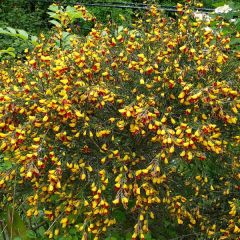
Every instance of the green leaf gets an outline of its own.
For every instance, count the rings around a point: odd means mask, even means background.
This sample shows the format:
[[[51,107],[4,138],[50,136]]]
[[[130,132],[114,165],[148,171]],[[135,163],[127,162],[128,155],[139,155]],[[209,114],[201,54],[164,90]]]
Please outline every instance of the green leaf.
[[[4,161],[4,162],[0,164],[0,170],[6,170],[10,168],[11,168],[12,164],[10,161]],[[16,55],[14,52],[14,50],[10,50],[6,49],[8,50],[0,50],[0,56],[3,54],[7,54],[13,57],[17,56]]]
[[[12,47],[9,47],[8,46],[7,51],[11,51],[12,52],[16,50]]]
[[[0,28],[0,34],[8,34],[10,33],[2,28]]]
[[[82,18],[83,20],[83,16],[81,12],[69,12],[67,13],[69,17],[71,20],[72,21],[76,20],[74,19]]]
[[[124,28],[123,26],[119,26],[118,29],[118,33],[122,32]]]
[[[37,43],[38,38],[35,36],[31,36],[31,41],[35,46]]]
[[[61,25],[58,21],[54,20],[50,20],[49,22],[58,27],[62,26]]]
[[[55,13],[50,12],[46,12],[51,16],[49,17],[59,20],[59,15]]]
[[[231,39],[230,44],[232,45],[236,44],[240,44],[240,39],[236,38],[232,38],[234,39]]]
[[[71,12],[69,13],[73,12],[76,12],[76,9],[75,8],[71,6],[67,6],[66,8],[66,12]]]
[[[113,212],[115,219],[116,217],[117,222],[122,222],[122,223],[126,221],[126,216],[124,212],[124,211],[119,210],[115,210],[114,213]]]
[[[7,51],[5,52],[14,58],[16,57],[16,54],[15,53],[10,51]],[[6,169],[8,169],[12,166],[9,162],[8,166],[6,166]]]
[[[71,235],[75,235],[77,232],[78,231],[74,228],[71,228],[69,231],[70,236]]]
[[[57,47],[60,47],[61,45],[60,41],[59,40],[55,40],[57,41],[55,42]]]
[[[55,12],[59,10],[59,7],[55,5],[50,5],[48,8],[49,10]]]
[[[9,31],[10,33],[15,34],[17,33],[15,29],[10,27],[6,27]]]
[[[65,40],[66,40],[66,38],[70,36],[70,33],[66,32],[63,32],[62,35],[62,39]]]
[[[240,19],[236,19],[238,20],[234,23],[235,25],[236,31],[240,31]]]
[[[31,239],[35,239],[36,237],[36,233],[34,231],[30,230],[27,231],[27,236]]]
[[[38,229],[38,234],[42,237],[46,236],[45,235],[45,230],[43,226]]]
[[[127,233],[125,240],[132,240],[132,234],[131,233]]]
[[[146,240],[152,240],[152,238],[151,233],[148,233],[144,235],[145,239]]]
[[[24,40],[27,40],[28,38],[28,33],[24,30],[18,30],[19,36],[21,38]]]
[[[71,20],[72,21],[74,21],[76,19],[82,19],[86,20],[85,19],[83,16],[82,12],[78,11],[74,8],[74,7],[68,6],[67,5],[66,12]],[[91,14],[87,12],[87,14],[86,12],[87,17],[92,17],[92,15]]]

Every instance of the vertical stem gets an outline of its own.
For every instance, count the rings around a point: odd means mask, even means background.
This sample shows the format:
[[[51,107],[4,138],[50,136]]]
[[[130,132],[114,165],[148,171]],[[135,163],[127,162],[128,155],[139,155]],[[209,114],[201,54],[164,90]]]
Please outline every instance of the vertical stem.
[[[0,226],[1,232],[3,239],[3,240],[7,240],[5,233],[5,229],[3,225],[3,221],[1,219],[0,222]]]

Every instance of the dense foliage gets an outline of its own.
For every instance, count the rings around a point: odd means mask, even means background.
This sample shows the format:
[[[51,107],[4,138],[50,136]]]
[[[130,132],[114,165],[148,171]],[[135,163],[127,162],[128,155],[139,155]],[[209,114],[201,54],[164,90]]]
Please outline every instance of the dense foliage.
[[[231,36],[222,33],[226,24],[219,16],[216,20],[196,17],[190,7],[178,4],[177,18],[168,18],[152,6],[149,11],[130,26],[116,29],[96,23],[87,37],[74,36],[64,45],[63,34],[69,27],[69,19],[63,10],[58,18],[60,24],[49,38],[41,34],[33,51],[25,50],[26,57],[25,61],[2,61],[0,67],[0,149],[2,156],[0,178],[0,209],[5,219],[2,223],[9,227],[4,232],[10,239],[19,236],[23,239],[30,239],[26,229],[31,229],[32,238],[40,238],[39,229],[46,234],[41,238],[76,239],[147,239],[169,239],[186,235],[186,239],[237,239],[240,234],[240,208],[239,195],[240,165],[238,157],[240,153],[239,110],[240,106],[239,91],[240,70],[238,62],[240,53],[231,51]],[[84,7],[77,6],[75,10],[88,20],[93,20]],[[21,231],[14,229],[15,223],[21,223]],[[211,21],[215,21],[215,30],[210,29]],[[16,220],[21,216],[25,223]]]
[[[49,5],[54,2],[64,6],[79,3],[77,0],[60,0],[56,1],[50,0],[5,0],[1,2],[0,9],[0,58],[10,58],[7,54],[14,56],[22,57],[24,54],[24,49],[30,47],[29,41],[23,41],[22,39],[6,36],[2,33],[1,29],[5,29],[7,27],[24,30],[31,36],[36,36],[42,32],[46,35],[48,35],[52,25],[49,21],[50,19],[47,13]],[[116,23],[117,25],[128,26],[134,19],[136,14],[139,10],[142,14],[145,11],[128,8],[122,8],[94,6],[88,6],[88,10],[101,22],[105,24],[109,22]],[[78,20],[74,22],[74,29],[78,31],[78,34],[85,35],[90,31],[93,26]],[[204,0],[204,7],[209,7],[213,8],[222,5],[226,2],[231,5],[231,1],[221,0]],[[173,6],[178,2],[174,0],[157,0],[159,1],[149,0],[147,3],[155,2],[161,5]],[[130,0],[126,1],[119,1],[119,5],[142,4],[142,1],[138,0]],[[99,0],[95,0],[94,3],[105,2],[105,4],[115,2],[110,0],[103,1]],[[86,0],[79,1],[83,4],[92,3]],[[168,11],[167,14],[173,16],[174,14]],[[232,3],[232,6],[236,6],[240,4]],[[116,25],[112,25],[112,27],[117,27]],[[179,2],[185,2],[185,0]]]
[[[66,5],[75,4],[76,2],[80,2],[84,4],[90,2],[87,0],[83,0],[79,1],[75,0],[61,0],[57,1],[49,0],[5,0],[1,2],[0,9],[0,27],[8,26],[25,30],[32,34],[36,34],[40,32],[44,31],[49,28],[47,10],[50,5],[55,1],[61,5]],[[119,14],[129,17],[131,16],[132,12],[130,9],[123,9],[100,7],[88,7],[88,11],[92,11],[99,21],[104,22],[111,19],[113,21],[121,22],[121,17],[120,19]],[[211,8],[222,5],[230,1],[218,0],[205,0],[204,3],[204,7],[211,7]],[[176,5],[180,1],[172,0],[160,0],[156,2],[162,5],[168,5],[172,6]],[[127,0],[123,1],[118,1],[118,2],[141,3],[144,1],[136,0]],[[99,0],[95,0],[94,3],[103,2],[113,2],[115,1],[107,0],[103,1]]]

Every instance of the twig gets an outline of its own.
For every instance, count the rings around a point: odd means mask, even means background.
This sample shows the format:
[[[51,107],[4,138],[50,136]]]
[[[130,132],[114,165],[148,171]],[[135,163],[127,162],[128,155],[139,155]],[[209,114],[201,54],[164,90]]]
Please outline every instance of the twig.
[[[50,230],[52,227],[59,219],[63,214],[65,212],[62,212],[52,223],[49,227],[46,232]]]

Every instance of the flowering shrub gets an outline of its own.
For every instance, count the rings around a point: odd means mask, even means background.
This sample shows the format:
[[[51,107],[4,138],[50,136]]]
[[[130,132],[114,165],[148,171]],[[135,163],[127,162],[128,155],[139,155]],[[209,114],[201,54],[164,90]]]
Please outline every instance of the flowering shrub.
[[[139,20],[129,28],[125,28],[116,35],[112,34],[110,28],[103,29],[97,25],[86,38],[71,40],[71,48],[56,51],[55,40],[61,35],[61,31],[46,40],[42,35],[33,52],[29,52],[25,62],[16,62],[11,67],[7,61],[1,63],[0,86],[0,147],[5,163],[9,164],[8,170],[0,172],[1,208],[12,206],[28,219],[27,224],[43,222],[48,238],[58,238],[69,235],[69,229],[75,229],[83,239],[102,239],[116,229],[123,232],[125,226],[115,214],[118,210],[128,217],[133,239],[143,239],[148,231],[155,232],[158,240],[164,233],[156,233],[156,226],[164,229],[162,219],[168,219],[174,224],[188,226],[194,238],[198,236],[221,239],[236,239],[240,232],[239,223],[239,158],[239,126],[239,67],[237,61],[239,53],[230,54],[229,37],[221,34],[222,21],[218,23],[219,32],[214,32],[207,28],[210,23],[194,17],[192,10],[186,6],[178,5],[177,19],[168,19],[153,6],[146,14],[145,18]]]

